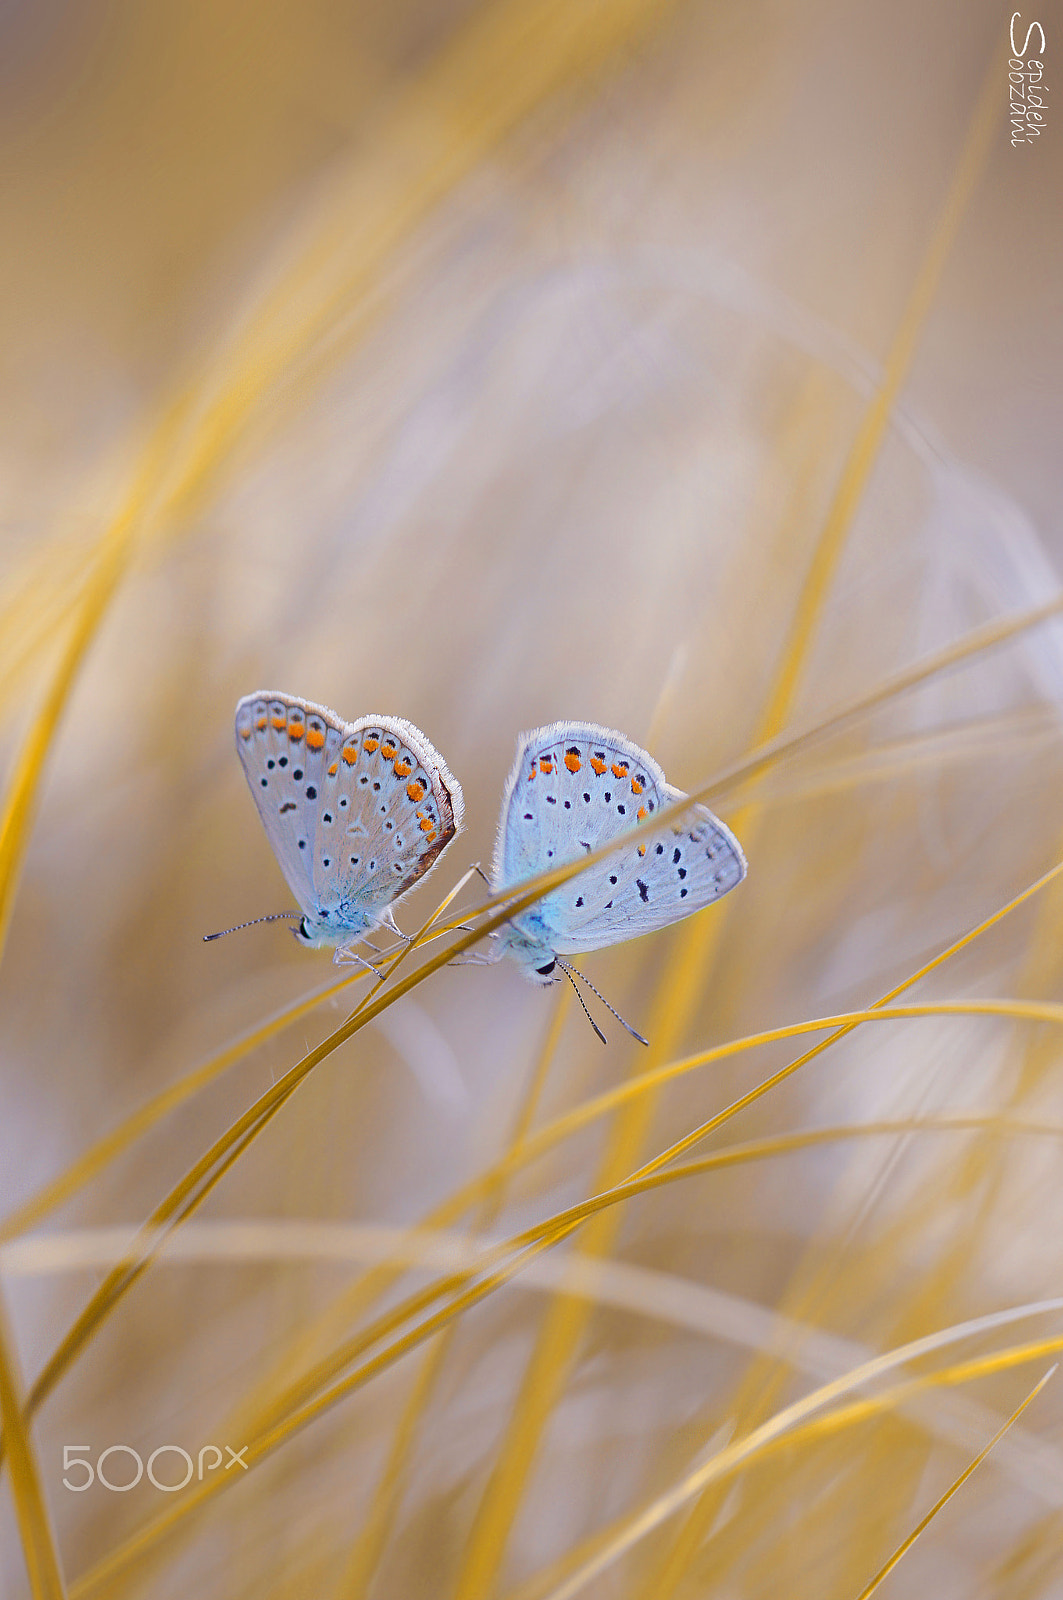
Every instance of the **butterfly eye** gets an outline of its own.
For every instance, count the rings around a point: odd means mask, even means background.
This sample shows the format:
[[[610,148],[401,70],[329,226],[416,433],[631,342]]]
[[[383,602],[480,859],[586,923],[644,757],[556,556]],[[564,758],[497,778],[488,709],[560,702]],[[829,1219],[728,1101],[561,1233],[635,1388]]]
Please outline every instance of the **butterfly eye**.
[[[545,977],[550,975],[555,971],[556,962],[552,960],[546,965],[536,969],[538,974]]]

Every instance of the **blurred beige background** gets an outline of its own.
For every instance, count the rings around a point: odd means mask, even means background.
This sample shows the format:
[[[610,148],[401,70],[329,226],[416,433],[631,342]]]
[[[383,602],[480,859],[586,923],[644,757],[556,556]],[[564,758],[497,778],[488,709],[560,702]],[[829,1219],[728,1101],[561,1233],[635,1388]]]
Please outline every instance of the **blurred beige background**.
[[[1060,130],[1021,150],[1007,142],[1007,14],[990,5],[436,4],[46,4],[0,8],[0,715],[8,778],[70,634],[100,540],[129,512],[121,578],[83,660],[47,762],[0,975],[0,1189],[9,1211],[143,1101],[333,971],[273,924],[204,946],[201,934],[290,904],[232,753],[232,707],[252,688],[282,688],[356,715],[392,711],[423,727],[465,786],[468,830],[398,919],[413,928],[470,863],[487,861],[517,732],[558,717],[593,718],[651,747],[674,783],[694,789],[757,742],[773,702],[785,728],[815,722],[978,625],[1054,598],[1060,557]],[[718,808],[748,819],[750,874],[708,937],[688,924],[586,961],[605,995],[668,1054],[873,1001],[1058,859],[1063,629],[1057,622],[932,683],[765,778]],[[624,1210],[619,1255],[789,1314],[821,1251],[832,1264],[803,1318],[870,1351],[1059,1287],[1058,1145],[949,1137],[833,1145],[673,1186]],[[749,1350],[603,1309],[578,1334],[491,1577],[478,1590],[470,1555],[546,1300],[513,1288],[464,1319],[429,1396],[372,1584],[379,1595],[501,1596],[666,1486],[746,1412]],[[208,1202],[203,1216],[412,1222],[502,1151],[558,1002],[506,966],[443,971],[323,1064]],[[72,1580],[160,1509],[150,1490],[74,1497],[59,1485],[63,1442],[205,1442],[352,1276],[346,1267],[159,1266],[135,1289],[42,1410],[37,1441],[64,1568]],[[742,1478],[676,1579],[667,1567],[676,1521],[595,1582],[594,1595],[854,1595],[971,1454],[911,1421],[896,1420]],[[418,1357],[347,1401],[109,1593],[298,1596],[360,1593],[348,1568]],[[1054,1034],[982,1020],[935,1019],[861,1030],[725,1131],[737,1140],[826,1124],[971,1111],[1060,1122]],[[1050,1387],[1035,1418],[1050,1467],[989,1466],[928,1537],[893,1593],[1051,1595],[1060,1583],[1058,1403]],[[138,1223],[219,1131],[350,1009],[341,999],[275,1039],[167,1120],[43,1227]],[[937,975],[919,995],[1059,995],[1057,902],[1042,896]],[[968,152],[972,164],[889,423],[840,522],[836,497]],[[784,1044],[684,1078],[657,1103],[632,1168],[798,1053]],[[515,1181],[496,1226],[508,1232],[596,1190],[609,1131],[597,1125]],[[538,1114],[541,1121],[647,1065],[615,1026],[604,1052],[577,1013],[567,1018]],[[13,1279],[6,1288],[24,1370],[32,1378],[97,1280],[84,1272]],[[3,1505],[4,1593],[28,1594],[15,1520]],[[1026,1371],[978,1394],[998,1422],[1021,1396]],[[838,553],[816,597],[805,586],[830,525]],[[1050,85],[1063,28],[1042,9]],[[668,987],[687,958],[697,979],[686,1002]]]

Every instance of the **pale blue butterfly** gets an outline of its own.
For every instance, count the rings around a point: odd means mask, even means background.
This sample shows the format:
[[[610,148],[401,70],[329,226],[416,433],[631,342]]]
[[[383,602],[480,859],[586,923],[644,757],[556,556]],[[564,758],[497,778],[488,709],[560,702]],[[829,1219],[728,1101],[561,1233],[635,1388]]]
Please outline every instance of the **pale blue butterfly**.
[[[510,954],[533,982],[556,983],[555,966],[569,970],[562,957],[591,951],[651,932],[700,910],[735,887],[747,873],[744,853],[732,832],[706,807],[698,804],[682,819],[654,829],[655,813],[685,798],[683,792],[668,784],[658,763],[623,734],[591,723],[561,721],[520,735],[517,756],[504,791],[491,883],[494,893],[513,889],[523,880],[595,850],[612,839],[632,834],[631,842],[574,877],[513,918],[499,934],[491,956]]]
[[[347,724],[328,708],[275,691],[259,691],[241,699],[236,709],[234,742],[276,860],[303,914],[293,933],[306,947],[335,947],[337,960],[369,929],[380,924],[395,929],[390,905],[427,874],[462,827],[464,808],[462,789],[428,739],[411,722],[393,716],[367,715]]]

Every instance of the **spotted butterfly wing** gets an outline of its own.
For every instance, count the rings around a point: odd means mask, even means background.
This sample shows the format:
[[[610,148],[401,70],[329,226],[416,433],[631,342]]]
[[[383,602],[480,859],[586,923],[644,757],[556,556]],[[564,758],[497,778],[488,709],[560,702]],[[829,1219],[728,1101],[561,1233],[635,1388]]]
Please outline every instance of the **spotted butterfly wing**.
[[[243,697],[236,708],[235,743],[260,816],[282,872],[304,915],[297,934],[306,944],[344,946],[380,920],[387,907],[429,871],[461,827],[464,807],[461,787],[431,743],[413,724],[401,718],[369,715],[347,724],[327,708],[276,691],[262,691]]]
[[[649,755],[621,734],[590,723],[557,723],[523,735],[506,788],[494,867],[494,887],[500,890],[633,831],[646,834],[558,888],[514,920],[507,940],[512,953],[532,966],[553,955],[576,954],[639,936],[700,910],[738,884],[747,871],[744,855],[732,832],[702,805],[681,822],[652,829],[654,813],[684,797]]]

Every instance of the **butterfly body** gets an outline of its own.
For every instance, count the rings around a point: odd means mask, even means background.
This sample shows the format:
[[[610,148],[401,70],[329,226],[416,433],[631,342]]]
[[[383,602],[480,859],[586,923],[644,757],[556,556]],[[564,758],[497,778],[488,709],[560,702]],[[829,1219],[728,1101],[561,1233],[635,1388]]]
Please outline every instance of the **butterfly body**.
[[[497,954],[510,954],[534,982],[554,982],[557,958],[576,955],[639,936],[703,908],[738,884],[745,875],[746,861],[734,834],[705,807],[698,805],[683,820],[653,828],[657,813],[686,797],[668,782],[657,762],[624,735],[592,723],[559,722],[520,736],[517,758],[505,788],[491,884],[496,893],[631,833],[631,843],[578,874],[512,919],[498,937]]]
[[[294,934],[307,947],[344,949],[373,927],[391,919],[390,906],[432,868],[461,827],[464,807],[461,787],[424,734],[406,719],[372,714],[347,724],[328,708],[275,691],[260,691],[242,698],[236,709],[235,742],[251,792],[280,867],[303,915]]]

